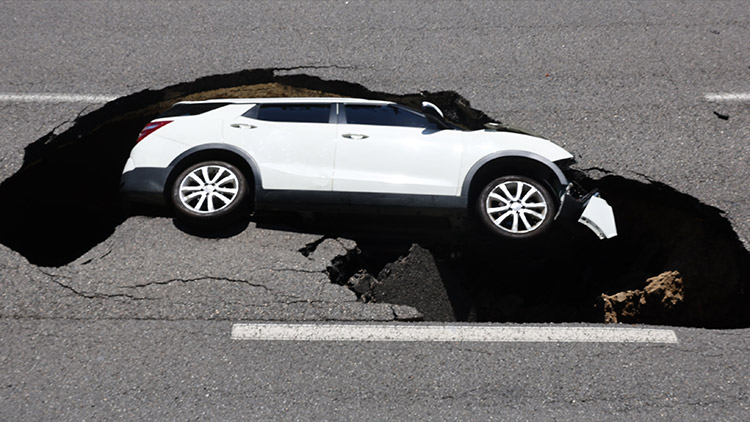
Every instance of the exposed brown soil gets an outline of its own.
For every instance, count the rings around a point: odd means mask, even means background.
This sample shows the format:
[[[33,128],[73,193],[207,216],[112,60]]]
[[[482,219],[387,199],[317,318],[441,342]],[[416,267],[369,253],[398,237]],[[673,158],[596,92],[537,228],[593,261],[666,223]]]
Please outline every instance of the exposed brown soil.
[[[685,296],[683,279],[678,271],[670,271],[648,279],[645,287],[641,290],[629,290],[610,295],[602,294],[601,297],[605,323],[630,323],[642,321],[648,319],[650,323],[671,324],[680,322],[680,310],[685,304]]]
[[[326,92],[302,87],[295,87],[276,82],[263,83],[220,88],[180,95],[169,95],[168,98],[151,104],[147,104],[144,108],[130,111],[123,116],[128,117],[134,117],[146,115],[157,115],[165,111],[175,103],[181,101],[199,101],[212,99],[233,98],[241,98],[306,97],[341,97],[341,95]]]

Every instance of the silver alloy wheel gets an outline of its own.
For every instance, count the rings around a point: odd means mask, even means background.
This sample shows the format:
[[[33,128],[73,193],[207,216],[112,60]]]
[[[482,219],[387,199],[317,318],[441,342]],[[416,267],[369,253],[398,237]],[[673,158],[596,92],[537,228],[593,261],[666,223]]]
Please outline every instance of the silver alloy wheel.
[[[221,165],[209,164],[194,169],[183,178],[179,187],[179,197],[181,202],[187,209],[200,214],[209,214],[222,210],[231,204],[237,197],[239,190],[239,181],[237,175],[230,169]]]
[[[543,194],[534,186],[524,181],[513,180],[503,182],[495,186],[489,193],[485,202],[485,211],[495,226],[509,233],[518,234],[529,233],[539,228],[544,223],[549,208]]]

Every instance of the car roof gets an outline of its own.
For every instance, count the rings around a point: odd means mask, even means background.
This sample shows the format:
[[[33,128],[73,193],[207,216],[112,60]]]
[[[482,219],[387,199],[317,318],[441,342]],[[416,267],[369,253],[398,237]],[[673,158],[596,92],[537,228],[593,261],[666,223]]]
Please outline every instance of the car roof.
[[[216,99],[197,101],[182,101],[177,104],[192,104],[215,103],[245,104],[284,103],[292,103],[296,104],[305,103],[346,103],[369,104],[377,105],[394,104],[391,102],[387,101],[340,97],[281,97],[277,98],[238,98]]]

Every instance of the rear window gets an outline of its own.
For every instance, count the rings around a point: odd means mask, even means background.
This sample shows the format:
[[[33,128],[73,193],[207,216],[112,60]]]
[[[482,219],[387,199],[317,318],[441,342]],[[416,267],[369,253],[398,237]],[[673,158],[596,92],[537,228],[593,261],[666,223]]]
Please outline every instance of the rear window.
[[[263,104],[258,107],[256,119],[260,120],[280,122],[317,123],[329,123],[331,114],[331,104]]]
[[[376,125],[393,126],[400,126],[426,128],[432,128],[436,125],[423,116],[418,113],[398,107],[387,105],[351,105],[347,104],[345,107],[346,113],[346,121],[350,124]]]
[[[199,104],[177,104],[172,107],[157,117],[158,118],[190,116],[197,115],[223,107],[232,103],[201,103]]]

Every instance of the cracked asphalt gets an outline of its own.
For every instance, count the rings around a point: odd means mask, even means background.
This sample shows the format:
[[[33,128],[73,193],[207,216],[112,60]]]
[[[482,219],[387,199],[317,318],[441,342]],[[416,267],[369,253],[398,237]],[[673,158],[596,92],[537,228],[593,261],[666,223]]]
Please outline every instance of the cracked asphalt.
[[[241,320],[286,321],[364,320],[381,321],[418,318],[421,314],[413,308],[385,303],[369,304],[358,302],[354,292],[330,282],[327,269],[334,257],[346,254],[347,250],[357,246],[351,241],[325,238],[307,257],[299,251],[299,246],[321,240],[317,235],[262,229],[251,225],[238,234],[227,239],[211,239],[188,235],[175,227],[168,218],[132,217],[118,227],[112,236],[69,265],[56,268],[34,268],[13,277],[3,290],[4,317],[44,319],[54,318],[79,319]],[[154,241],[153,232],[164,231],[167,238],[174,239],[172,243]],[[3,272],[19,271],[20,264]]]
[[[354,292],[328,282],[326,267],[353,245],[346,239],[325,239],[308,257],[298,251],[321,236],[252,225],[228,237],[204,238],[184,232],[168,218],[134,217],[122,223],[110,237],[69,265],[42,269],[0,244],[0,420],[346,420],[370,418],[400,420],[748,420],[750,379],[748,330],[676,329],[679,345],[525,344],[376,344],[238,342],[228,339],[232,321],[386,321],[414,319],[417,311],[410,307],[357,302]],[[602,168],[628,177],[660,181],[723,210],[747,247],[750,234],[749,104],[706,102],[705,93],[748,92],[750,11],[744,1],[644,2],[389,2],[385,1],[247,2],[2,2],[0,8],[0,93],[54,93],[122,95],[244,69],[270,67],[363,84],[370,89],[397,93],[454,90],[492,117],[546,135],[575,153],[582,168]],[[20,169],[26,146],[54,130],[59,133],[76,117],[99,106],[80,103],[1,102],[0,181]],[[0,198],[4,207],[24,198]],[[85,179],[68,189],[87,189]]]

